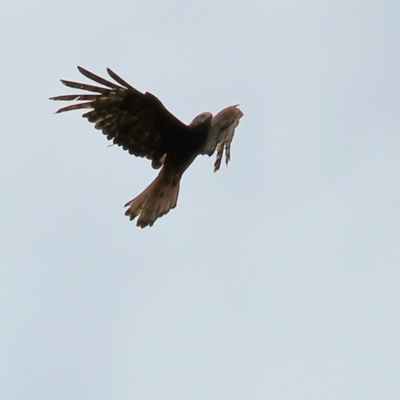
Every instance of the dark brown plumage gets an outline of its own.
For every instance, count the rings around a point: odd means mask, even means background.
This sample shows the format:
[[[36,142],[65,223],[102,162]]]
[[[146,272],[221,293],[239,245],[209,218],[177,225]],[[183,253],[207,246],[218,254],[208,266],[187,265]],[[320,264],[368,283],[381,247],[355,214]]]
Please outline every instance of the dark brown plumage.
[[[64,95],[52,97],[51,100],[79,100],[84,102],[60,108],[57,113],[81,109],[90,109],[82,115],[95,125],[95,129],[100,129],[107,138],[133,155],[150,159],[154,168],[162,168],[155,180],[139,195],[124,206],[128,207],[125,213],[131,220],[138,217],[137,225],[141,227],[152,226],[155,220],[176,206],[179,190],[179,185],[182,174],[199,154],[212,155],[217,147],[217,158],[214,170],[219,168],[224,148],[226,149],[226,162],[229,162],[230,146],[235,128],[243,114],[235,105],[223,110],[213,118],[212,114],[207,112],[199,114],[189,125],[184,124],[168,111],[157,97],[148,92],[142,93],[134,88],[108,68],[107,73],[118,83],[110,82],[78,66],[79,71],[88,78],[104,87],[62,80],[61,82],[69,87],[90,92],[89,94]]]

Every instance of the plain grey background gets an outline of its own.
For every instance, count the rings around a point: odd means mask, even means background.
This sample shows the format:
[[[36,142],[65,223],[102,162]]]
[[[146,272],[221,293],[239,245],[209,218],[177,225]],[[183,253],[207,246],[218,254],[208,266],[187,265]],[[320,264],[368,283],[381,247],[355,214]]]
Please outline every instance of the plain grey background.
[[[398,399],[400,391],[399,252],[400,194],[400,3],[396,1],[267,1],[103,1],[72,0],[63,2],[3,0],[0,5],[1,94],[0,199],[0,398],[5,400],[104,399],[233,399]],[[177,208],[156,222],[151,229],[140,230],[123,215],[123,204],[139,193],[156,176],[147,160],[137,159],[110,143],[77,113],[52,115],[60,104],[48,101],[49,96],[74,92],[60,84],[59,78],[86,81],[75,68],[78,64],[104,77],[108,66],[140,90],[155,93],[174,114],[187,123],[201,111],[217,112],[228,105],[240,103],[245,115],[236,131],[230,167],[213,174],[213,158],[200,157],[184,175]]]

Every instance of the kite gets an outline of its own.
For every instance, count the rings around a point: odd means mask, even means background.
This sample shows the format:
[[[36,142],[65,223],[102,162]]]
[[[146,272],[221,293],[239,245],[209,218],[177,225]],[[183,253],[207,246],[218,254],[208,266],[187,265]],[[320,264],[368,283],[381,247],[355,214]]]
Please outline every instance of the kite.
[[[153,225],[156,219],[164,215],[176,207],[181,177],[185,171],[198,155],[211,155],[217,152],[214,171],[219,170],[225,149],[225,160],[227,165],[230,159],[230,148],[236,126],[243,114],[237,105],[227,107],[214,116],[209,112],[204,112],[196,116],[189,125],[184,124],[166,109],[159,99],[149,92],[142,93],[133,87],[107,67],[108,74],[117,83],[111,82],[92,73],[81,67],[77,69],[86,77],[103,86],[95,86],[83,83],[61,80],[64,85],[71,88],[91,92],[90,94],[73,94],[51,97],[50,100],[73,101],[84,101],[58,109],[55,113],[84,109],[90,109],[83,116],[105,135],[108,139],[133,155],[149,159],[154,169],[162,168],[154,180],[142,193],[124,205],[128,208],[124,214],[132,220],[138,217],[137,226],[142,228]]]

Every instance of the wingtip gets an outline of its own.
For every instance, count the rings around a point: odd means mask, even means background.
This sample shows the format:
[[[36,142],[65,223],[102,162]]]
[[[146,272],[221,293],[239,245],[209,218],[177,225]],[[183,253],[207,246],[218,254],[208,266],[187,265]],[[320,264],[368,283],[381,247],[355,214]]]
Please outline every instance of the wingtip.
[[[89,74],[90,72],[84,68],[80,66],[77,66],[78,71],[82,74],[82,75],[87,76],[88,72]]]
[[[116,75],[112,69],[108,67],[107,66],[106,70],[109,76],[114,79],[114,78],[112,77]]]
[[[244,115],[243,111],[237,107],[241,106],[239,105],[241,104],[236,104],[231,107],[235,107],[236,110],[239,111],[240,115],[239,118],[243,117]]]
[[[48,98],[48,100],[50,100],[55,101],[56,97],[52,97]],[[57,114],[61,111],[59,110],[58,110],[53,113],[53,114]]]

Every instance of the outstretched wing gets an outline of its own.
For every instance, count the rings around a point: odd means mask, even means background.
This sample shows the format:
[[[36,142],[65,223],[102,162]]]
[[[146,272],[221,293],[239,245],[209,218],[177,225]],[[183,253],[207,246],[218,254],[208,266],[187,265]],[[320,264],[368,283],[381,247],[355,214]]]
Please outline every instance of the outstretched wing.
[[[230,160],[230,146],[233,139],[235,127],[239,124],[239,120],[244,114],[238,107],[238,105],[233,105],[221,110],[218,114],[213,117],[212,123],[212,127],[209,134],[202,154],[206,154],[210,156],[217,150],[217,157],[214,166],[214,171],[217,171],[220,167],[224,149],[225,147],[226,160],[226,164],[228,164]]]
[[[91,110],[82,115],[95,125],[95,129],[100,129],[107,138],[136,156],[146,157],[155,161],[159,160],[166,154],[189,132],[189,128],[169,112],[163,105],[160,100],[150,93],[142,93],[134,88],[108,68],[107,73],[118,83],[111,82],[96,75],[78,66],[79,71],[85,76],[103,86],[102,87],[62,80],[63,84],[69,87],[90,92],[90,94],[78,94],[55,96],[50,100],[63,100],[67,101],[80,100],[84,102],[60,108],[57,113],[81,109]]]

